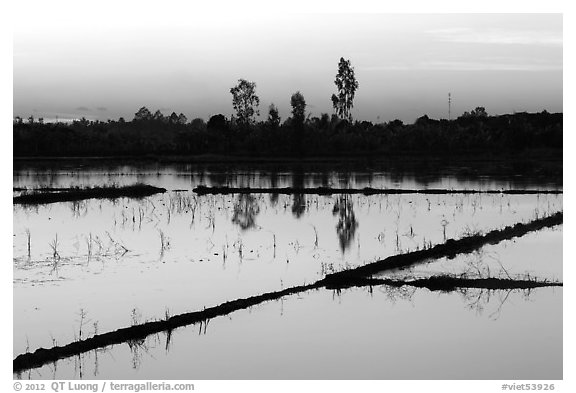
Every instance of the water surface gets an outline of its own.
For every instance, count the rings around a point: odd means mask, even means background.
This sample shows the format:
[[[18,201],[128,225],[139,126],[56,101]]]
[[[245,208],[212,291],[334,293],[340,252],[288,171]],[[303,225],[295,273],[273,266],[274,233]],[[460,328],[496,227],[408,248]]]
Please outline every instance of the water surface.
[[[159,165],[143,167],[19,168],[14,172],[14,186],[30,188],[145,183],[169,188],[168,192],[143,199],[91,200],[34,206],[13,206],[14,302],[14,356],[41,347],[50,347],[127,326],[216,305],[231,300],[315,281],[332,272],[361,265],[399,253],[412,251],[456,238],[538,218],[563,210],[563,195],[448,194],[444,195],[286,195],[264,194],[199,196],[190,191],[199,184],[260,187],[304,186],[483,189],[562,189],[558,184],[496,178],[394,174],[390,172],[274,172],[258,170],[211,172],[188,166]],[[472,314],[459,294],[440,295],[419,289],[414,295],[418,302],[409,301],[398,307],[387,295],[391,291],[383,287],[368,296],[366,290],[349,290],[336,297],[326,291],[306,293],[256,308],[253,316],[244,311],[211,321],[206,335],[197,336],[196,326],[173,332],[170,352],[164,355],[163,344],[146,343],[158,361],[142,361],[142,367],[131,368],[132,345],[82,355],[83,362],[100,366],[84,375],[106,378],[306,378],[485,378],[500,379],[487,351],[482,359],[486,366],[449,371],[424,368],[427,347],[466,342],[472,350],[483,351],[491,340],[510,339],[510,344],[494,350],[501,360],[505,349],[518,349],[520,336],[515,331],[528,316],[561,310],[561,289],[533,291],[523,306],[510,305],[509,323]],[[432,261],[406,270],[385,273],[397,277],[418,277],[441,273],[527,276],[562,281],[562,225],[511,241],[483,248],[477,253]],[[556,343],[547,349],[555,360],[542,370],[543,379],[556,377],[560,371]],[[58,362],[59,378],[78,378],[70,369],[80,358]],[[562,342],[556,313],[545,327],[547,337]],[[417,337],[407,333],[425,324],[426,317],[440,324],[432,336],[424,328]],[[525,378],[521,367],[508,367],[506,378]],[[259,362],[273,348],[278,368]],[[404,369],[409,361],[419,364],[412,375]],[[46,366],[31,376],[50,377]],[[227,370],[216,376],[216,358]],[[462,326],[468,333],[453,337],[455,327]],[[194,362],[197,374],[182,374]],[[384,327],[391,319],[398,325],[388,332]],[[199,359],[184,359],[185,353],[199,353]],[[286,302],[291,311],[288,317],[280,310]],[[120,362],[103,361],[111,353]],[[312,360],[323,364],[311,369]],[[523,298],[520,291],[508,296]],[[357,355],[347,357],[344,350]]]

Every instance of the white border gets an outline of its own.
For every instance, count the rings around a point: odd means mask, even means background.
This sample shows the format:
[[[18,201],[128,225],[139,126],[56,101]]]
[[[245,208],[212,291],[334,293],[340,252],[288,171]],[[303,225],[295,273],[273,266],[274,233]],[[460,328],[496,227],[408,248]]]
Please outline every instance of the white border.
[[[564,13],[564,107],[565,151],[569,153],[565,157],[564,173],[573,174],[574,164],[572,151],[575,131],[572,109],[573,98],[572,94],[574,62],[574,49],[571,38],[576,36],[574,15],[567,1],[518,1],[484,0],[480,2],[407,0],[386,3],[375,1],[356,0],[352,1],[338,0],[327,1],[299,0],[276,2],[260,0],[195,2],[191,1],[96,1],[87,2],[58,0],[54,1],[14,1],[0,5],[2,33],[0,39],[2,52],[2,103],[1,107],[4,137],[2,143],[2,218],[2,283],[3,315],[12,315],[12,279],[11,248],[12,229],[8,225],[10,215],[9,187],[12,169],[12,47],[12,32],[24,29],[38,29],[56,24],[68,27],[97,25],[101,28],[120,25],[143,25],[163,19],[171,25],[193,23],[198,14],[216,12],[222,15],[234,16],[239,14],[266,15],[272,13],[345,12],[380,12],[463,13],[493,12]],[[490,392],[500,391],[501,381],[277,381],[196,381],[196,391],[222,391],[261,392],[306,390],[357,391],[388,390],[395,391]],[[572,351],[573,346],[574,319],[571,305],[574,293],[572,286],[574,252],[565,247],[564,328],[564,381],[556,381],[556,391],[574,391],[574,365]],[[13,391],[12,371],[12,322],[2,324],[2,381],[3,391]],[[564,186],[567,223],[564,227],[565,239],[574,239],[571,209],[572,204],[573,176],[565,176]],[[548,384],[553,381],[540,381]],[[526,381],[507,381],[511,383]]]

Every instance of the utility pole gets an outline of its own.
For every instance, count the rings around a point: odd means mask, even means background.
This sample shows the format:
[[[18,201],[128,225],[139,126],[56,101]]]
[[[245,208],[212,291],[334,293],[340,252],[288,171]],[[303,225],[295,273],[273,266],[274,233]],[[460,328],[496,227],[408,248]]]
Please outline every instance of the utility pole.
[[[451,94],[449,91],[448,96],[448,112],[449,122],[451,119]]]

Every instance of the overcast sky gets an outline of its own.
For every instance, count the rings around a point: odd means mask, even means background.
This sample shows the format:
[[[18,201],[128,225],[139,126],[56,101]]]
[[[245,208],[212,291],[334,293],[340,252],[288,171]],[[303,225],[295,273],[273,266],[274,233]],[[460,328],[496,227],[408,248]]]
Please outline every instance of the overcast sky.
[[[562,16],[558,14],[320,14],[297,15],[277,14],[253,17],[228,15],[190,15],[187,23],[166,24],[120,23],[99,26],[93,22],[85,25],[77,20],[66,23],[46,24],[38,29],[22,28],[14,32],[13,85],[14,115],[64,119],[82,117],[105,120],[124,116],[128,121],[141,106],[167,114],[183,112],[189,119],[200,117],[206,120],[213,114],[222,113],[228,116],[232,113],[230,89],[240,77],[256,82],[260,101],[260,118],[265,118],[269,103],[277,104],[284,119],[289,115],[291,93],[301,91],[308,105],[307,111],[315,115],[332,112],[330,97],[335,91],[334,79],[340,56],[351,60],[359,85],[353,109],[353,118],[381,122],[397,119],[410,122],[425,114],[434,118],[448,118],[448,91],[452,94],[452,117],[483,105],[491,115],[518,111],[562,112]]]

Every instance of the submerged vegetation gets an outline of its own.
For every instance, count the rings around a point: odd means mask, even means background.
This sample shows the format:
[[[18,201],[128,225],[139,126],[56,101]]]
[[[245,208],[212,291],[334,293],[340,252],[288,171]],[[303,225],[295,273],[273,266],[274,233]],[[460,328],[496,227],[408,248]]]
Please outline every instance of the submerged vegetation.
[[[279,299],[285,296],[322,288],[340,290],[347,287],[358,286],[388,285],[393,287],[406,286],[425,288],[432,290],[452,291],[458,288],[475,288],[492,290],[503,289],[529,289],[550,286],[563,286],[560,282],[527,278],[496,278],[492,277],[476,278],[449,276],[445,275],[435,276],[425,279],[400,280],[382,279],[373,279],[371,275],[380,271],[405,266],[424,261],[430,258],[450,257],[460,253],[468,253],[486,245],[521,236],[529,232],[561,224],[564,216],[560,212],[547,217],[536,219],[526,224],[519,223],[513,226],[491,231],[484,235],[476,234],[456,240],[450,239],[444,243],[424,250],[405,253],[353,269],[326,275],[325,278],[310,284],[301,285],[246,298],[228,301],[216,306],[172,316],[167,311],[164,319],[141,323],[134,317],[132,326],[99,335],[95,329],[93,336],[85,339],[79,338],[70,344],[62,346],[54,346],[48,349],[40,348],[31,353],[27,352],[16,357],[13,361],[13,373],[36,367],[64,358],[111,345],[142,339],[149,335],[165,331],[171,332],[176,328],[198,323],[207,325],[210,319],[254,306],[264,302]]]

